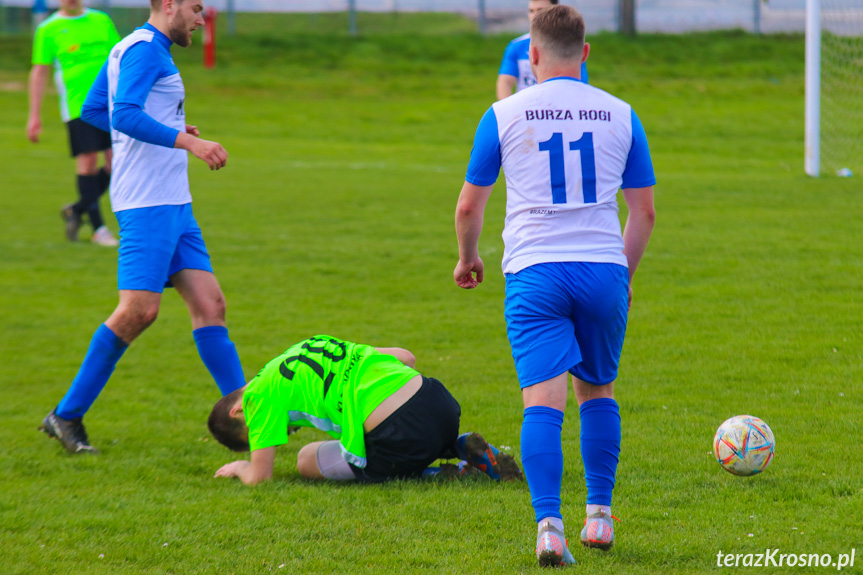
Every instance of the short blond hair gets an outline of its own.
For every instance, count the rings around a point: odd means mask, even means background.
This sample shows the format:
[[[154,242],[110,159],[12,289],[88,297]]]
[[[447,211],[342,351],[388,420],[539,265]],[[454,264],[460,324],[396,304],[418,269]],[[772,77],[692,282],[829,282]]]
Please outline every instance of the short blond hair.
[[[562,60],[571,60],[581,58],[585,41],[585,22],[583,16],[574,8],[564,5],[554,5],[539,11],[533,19],[530,30],[531,41],[555,58]]]
[[[158,12],[161,12],[162,8],[162,0],[150,0],[151,10]],[[175,1],[178,5],[182,4],[184,0],[175,0]]]

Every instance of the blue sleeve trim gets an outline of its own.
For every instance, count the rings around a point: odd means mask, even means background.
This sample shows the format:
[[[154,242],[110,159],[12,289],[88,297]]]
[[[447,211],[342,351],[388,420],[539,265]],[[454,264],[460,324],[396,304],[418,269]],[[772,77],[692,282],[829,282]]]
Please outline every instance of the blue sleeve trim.
[[[639,118],[633,109],[631,114],[632,132],[632,142],[623,176],[622,188],[642,188],[655,185],[656,181],[648,144],[646,134]]]
[[[466,177],[466,181],[477,186],[486,186],[493,185],[497,180],[501,167],[501,149],[499,137],[497,120],[493,108],[490,107],[481,119],[477,129]]]
[[[113,128],[135,139],[148,143],[165,147],[173,147],[179,131],[160,123],[144,112],[144,106],[150,91],[158,79],[164,75],[159,56],[153,53],[154,44],[150,42],[139,42],[125,51],[121,63],[112,117]]]
[[[504,54],[499,71],[499,75],[508,75],[518,77],[519,73],[517,59],[516,46],[515,42],[510,42],[505,51]]]
[[[98,74],[86,97],[81,114],[81,119],[86,122],[106,132],[111,132],[109,116],[108,103],[107,60],[103,65]]]

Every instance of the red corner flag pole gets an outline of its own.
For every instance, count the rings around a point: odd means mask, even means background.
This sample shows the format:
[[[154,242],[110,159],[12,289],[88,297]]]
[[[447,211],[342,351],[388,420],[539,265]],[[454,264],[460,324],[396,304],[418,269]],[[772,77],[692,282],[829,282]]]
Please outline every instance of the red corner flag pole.
[[[214,68],[216,61],[216,26],[217,10],[213,7],[207,7],[204,11],[204,20],[205,20],[203,41],[204,49],[204,64],[206,68]]]

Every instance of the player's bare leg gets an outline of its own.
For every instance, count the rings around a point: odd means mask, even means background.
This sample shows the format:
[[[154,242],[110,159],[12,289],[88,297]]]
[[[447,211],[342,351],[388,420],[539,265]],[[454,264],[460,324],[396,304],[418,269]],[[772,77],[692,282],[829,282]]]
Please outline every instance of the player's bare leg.
[[[119,305],[104,324],[127,344],[130,344],[157,319],[162,293],[141,290],[119,290],[120,301]]]
[[[209,326],[226,326],[226,303],[225,298],[217,279],[212,272],[202,270],[184,269],[170,277],[177,291],[185,301],[191,317],[193,330]]]
[[[184,269],[171,276],[171,281],[187,305],[191,318],[195,342],[202,360],[210,372],[223,396],[245,385],[245,379],[235,345],[229,338],[226,322],[226,301],[218,281],[212,272],[194,269]]]

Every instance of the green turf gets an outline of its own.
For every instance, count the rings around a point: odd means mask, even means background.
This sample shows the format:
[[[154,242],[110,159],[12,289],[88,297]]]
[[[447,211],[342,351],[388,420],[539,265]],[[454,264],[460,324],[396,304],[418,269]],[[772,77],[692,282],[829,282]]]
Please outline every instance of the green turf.
[[[862,553],[863,488],[857,450],[861,436],[863,359],[859,178],[807,179],[803,173],[803,38],[757,37],[730,32],[670,37],[593,36],[590,81],[633,103],[648,132],[658,179],[656,231],[639,271],[616,394],[622,409],[624,442],[614,506],[618,543],[607,555],[572,546],[580,573],[717,573],[716,552],[849,553]],[[86,421],[101,457],[70,458],[35,428],[61,397],[80,363],[93,331],[114,307],[116,258],[109,249],[64,242],[57,211],[72,198],[73,168],[52,95],[45,103],[43,142],[36,147],[25,140],[28,38],[0,38],[1,286],[0,570],[2,574],[391,573],[427,570],[446,573],[533,572],[533,518],[526,484],[405,482],[373,487],[319,485],[300,479],[293,464],[299,447],[324,435],[306,429],[278,451],[275,481],[253,489],[211,475],[234,456],[208,438],[204,421],[218,393],[196,353],[185,308],[175,293],[166,292],[159,321],[128,351]],[[193,160],[191,176],[196,211],[228,302],[229,324],[248,376],[294,341],[318,333],[413,350],[420,370],[445,382],[463,406],[463,430],[478,430],[519,456],[520,400],[503,322],[503,277],[498,273],[505,188],[499,184],[488,208],[481,248],[489,273],[480,289],[461,292],[450,279],[457,255],[452,217],[477,121],[490,103],[500,56],[510,34],[483,38],[465,30],[470,23],[432,21],[438,35],[422,34],[421,17],[402,14],[403,34],[378,21],[376,34],[280,34],[296,24],[292,17],[244,23],[245,36],[221,39],[218,69],[202,70],[200,47],[174,53],[187,85],[187,117],[231,153],[227,170],[212,173]],[[772,426],[778,442],[776,460],[763,475],[746,480],[724,473],[709,454],[713,432],[724,419],[742,412],[760,416]],[[566,456],[563,509],[570,538],[576,540],[584,505],[577,408],[570,404],[563,435]],[[791,569],[768,567],[760,573],[786,573]]]

